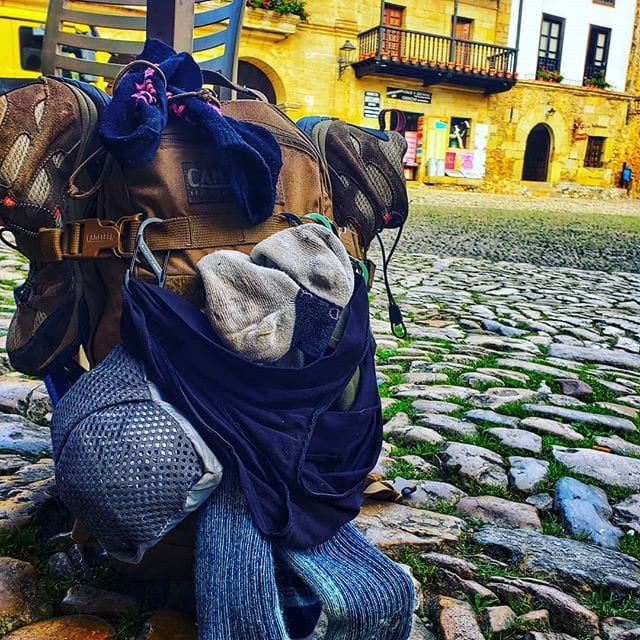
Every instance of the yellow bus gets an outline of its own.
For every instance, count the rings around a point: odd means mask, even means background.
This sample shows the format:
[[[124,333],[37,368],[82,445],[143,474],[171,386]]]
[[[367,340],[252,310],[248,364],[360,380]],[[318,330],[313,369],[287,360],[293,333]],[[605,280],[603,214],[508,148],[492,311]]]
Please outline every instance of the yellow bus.
[[[0,0],[0,79],[25,79],[40,77],[42,68],[42,49],[47,16],[48,0]],[[123,35],[118,32],[89,25],[65,23],[62,28],[70,33],[117,38]],[[110,60],[111,56],[107,51],[94,51],[64,46],[61,53],[75,57],[105,62]],[[101,78],[68,72],[72,77],[94,83],[104,89],[104,82]],[[105,14],[119,12],[124,9],[102,4],[96,8]],[[144,33],[128,32],[127,38],[144,40]],[[127,12],[133,11],[137,13],[141,9],[130,8]]]

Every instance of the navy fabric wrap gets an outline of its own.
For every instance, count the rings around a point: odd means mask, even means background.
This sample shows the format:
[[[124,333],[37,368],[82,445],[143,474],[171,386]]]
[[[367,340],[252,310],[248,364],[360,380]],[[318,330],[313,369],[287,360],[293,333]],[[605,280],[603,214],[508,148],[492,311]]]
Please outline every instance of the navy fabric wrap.
[[[219,167],[227,178],[240,208],[249,224],[259,224],[271,216],[274,208],[277,181],[282,164],[280,148],[273,134],[264,127],[224,116],[217,107],[193,95],[181,98],[170,108],[168,96],[197,91],[202,87],[202,74],[197,64],[188,53],[177,53],[161,41],[149,39],[138,59],[157,64],[167,79],[166,89],[160,76],[149,67],[143,65],[133,66],[122,78],[115,89],[114,94],[99,123],[99,136],[105,148],[123,167],[133,167],[147,163],[153,158],[160,144],[160,137],[170,117],[177,117],[197,128],[210,143],[210,158],[221,158]]]
[[[203,313],[177,294],[134,280],[123,293],[122,340],[127,349],[144,363],[149,376],[170,403],[174,404],[191,422],[225,466],[238,469],[241,484],[257,527],[266,535],[291,546],[306,547],[322,543],[359,512],[366,475],[377,462],[382,440],[382,417],[374,370],[375,344],[370,332],[366,286],[358,276],[344,334],[334,351],[301,368],[276,367],[249,361],[224,347]],[[361,379],[355,402],[349,412],[330,409],[359,366]]]

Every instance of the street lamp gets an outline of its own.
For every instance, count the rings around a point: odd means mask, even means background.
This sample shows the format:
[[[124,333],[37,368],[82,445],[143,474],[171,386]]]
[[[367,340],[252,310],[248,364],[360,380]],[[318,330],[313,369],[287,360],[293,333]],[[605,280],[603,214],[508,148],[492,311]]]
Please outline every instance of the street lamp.
[[[348,40],[346,40],[339,50],[338,63],[338,67],[339,71],[338,75],[338,79],[341,79],[343,73],[346,68],[350,66],[351,62],[351,56],[352,52],[356,50],[355,45]]]

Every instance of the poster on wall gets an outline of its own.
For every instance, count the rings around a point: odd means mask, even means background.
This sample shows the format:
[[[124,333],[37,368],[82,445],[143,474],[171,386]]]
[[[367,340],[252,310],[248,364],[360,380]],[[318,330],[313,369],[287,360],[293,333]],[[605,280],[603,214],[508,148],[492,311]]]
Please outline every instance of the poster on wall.
[[[380,110],[380,104],[381,96],[380,92],[372,91],[364,91],[363,117],[368,118],[377,118]]]
[[[412,167],[417,166],[417,151],[418,131],[405,131],[404,136],[407,142],[407,149],[403,157],[402,162],[404,166],[410,166]]]
[[[473,172],[478,178],[484,178],[486,166],[486,154],[489,131],[489,124],[476,124],[473,140],[474,157]]]
[[[474,152],[466,152],[461,154],[460,155],[460,170],[466,173],[474,172]]]
[[[422,165],[422,161],[424,138],[424,128],[425,120],[424,116],[419,116],[417,120],[417,139],[416,158],[416,162],[418,165]]]
[[[449,172],[456,170],[456,151],[447,151],[445,155],[445,171]]]
[[[446,168],[446,159],[445,155],[448,144],[448,123],[440,118],[428,118],[428,125],[426,143],[427,163],[428,175],[443,175]]]

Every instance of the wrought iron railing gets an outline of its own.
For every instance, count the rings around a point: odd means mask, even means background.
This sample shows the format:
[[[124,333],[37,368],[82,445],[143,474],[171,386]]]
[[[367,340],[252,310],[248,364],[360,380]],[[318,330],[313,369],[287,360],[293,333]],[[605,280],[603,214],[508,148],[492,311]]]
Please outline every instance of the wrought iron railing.
[[[549,71],[559,71],[560,65],[560,60],[556,57],[552,58],[550,57],[538,56],[538,62],[537,69],[543,69]]]
[[[516,56],[516,49],[479,42],[457,39],[445,36],[414,31],[381,25],[368,30],[358,35],[359,49],[359,61],[373,58],[411,64],[448,68],[467,71],[511,75],[515,72]]]
[[[606,64],[600,63],[590,63],[585,65],[584,76],[585,79],[592,78],[600,78],[604,79],[607,70]]]

